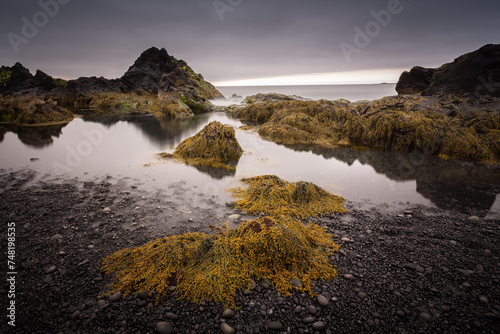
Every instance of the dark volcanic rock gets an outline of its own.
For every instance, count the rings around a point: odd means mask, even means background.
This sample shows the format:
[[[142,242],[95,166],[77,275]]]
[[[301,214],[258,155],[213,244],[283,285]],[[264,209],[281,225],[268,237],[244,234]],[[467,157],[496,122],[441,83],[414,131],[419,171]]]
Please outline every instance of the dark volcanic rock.
[[[18,101],[11,98],[37,97],[44,100],[53,99],[62,107],[71,109],[76,108],[82,112],[103,113],[107,112],[120,113],[152,113],[158,116],[165,116],[173,118],[191,118],[194,114],[207,112],[215,109],[208,99],[223,98],[222,94],[200,74],[195,73],[183,60],[179,60],[169,55],[164,48],[160,49],[153,47],[145,51],[141,55],[121,78],[111,80],[101,77],[81,77],[75,80],[68,81],[61,79],[53,78],[39,69],[34,76],[18,62],[12,67],[0,67],[0,93],[4,93],[0,102],[0,122],[11,123],[19,116]],[[39,118],[29,116],[31,122]]]
[[[172,72],[176,69],[177,61],[174,57],[170,56],[163,47],[160,51],[158,48],[152,47],[141,54],[140,56],[128,70],[120,79],[130,90],[135,91],[143,90],[154,94],[157,91],[159,83],[163,74]]]
[[[210,99],[222,97],[221,93],[217,91],[214,86],[204,80],[202,75],[195,73],[183,60],[179,60],[169,55],[164,48],[160,49],[153,47],[143,52],[140,56],[122,77],[120,81],[132,91],[139,91],[143,90],[152,93],[158,92],[160,95],[168,92],[171,87],[178,87],[189,86],[193,88],[193,92],[205,99]],[[168,75],[166,82],[161,83],[163,75]]]
[[[459,93],[464,94],[469,93],[479,95],[487,95],[500,97],[500,44],[489,44],[476,51],[463,55],[456,59],[452,63],[446,64],[435,70],[434,77],[429,87],[421,94],[426,95],[435,95],[443,93],[448,94],[455,94]]]
[[[22,90],[37,88],[45,92],[57,89],[56,93],[64,94],[126,93],[131,92],[166,93],[171,86],[180,87],[190,87],[184,89],[187,100],[190,100],[189,96],[193,96],[194,101],[203,101],[224,96],[212,85],[204,80],[203,76],[194,72],[183,60],[179,60],[169,55],[164,48],[160,49],[153,47],[145,51],[141,55],[120,79],[106,79],[102,77],[82,77],[75,80],[66,81],[61,79],[55,79],[38,69],[35,77],[24,67],[19,62],[11,67],[2,66],[0,70],[0,92],[18,92]],[[171,74],[172,79],[167,86],[160,86],[160,82],[163,76]]]
[[[6,66],[2,66],[0,69],[0,92],[15,91],[24,87],[25,82],[33,77],[29,70],[22,65],[18,61],[14,66],[10,67]]]
[[[405,72],[401,75],[396,87],[398,94],[419,94],[428,96],[433,95],[443,95],[447,94],[456,95],[464,95],[489,96],[500,97],[500,44],[488,44],[473,52],[468,53],[457,58],[451,63],[447,63],[436,69],[432,69],[419,67],[415,67],[409,72]]]
[[[399,95],[410,94],[419,94],[428,87],[431,81],[434,69],[415,66],[409,72],[407,71],[403,72],[400,77],[396,86],[396,90]]]
[[[116,93],[124,91],[127,89],[120,80],[114,79],[112,80],[106,79],[103,77],[97,77],[81,77],[75,80],[68,81],[67,89],[69,93],[78,94],[87,94],[104,93],[111,92]]]

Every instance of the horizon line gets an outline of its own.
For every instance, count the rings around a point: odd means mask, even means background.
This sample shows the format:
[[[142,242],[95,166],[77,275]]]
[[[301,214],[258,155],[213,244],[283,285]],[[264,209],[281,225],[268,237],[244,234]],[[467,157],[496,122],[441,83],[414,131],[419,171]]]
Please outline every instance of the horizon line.
[[[400,76],[405,70],[400,68],[385,69],[363,70],[335,72],[302,74],[270,77],[266,77],[247,79],[242,79],[217,81],[211,83],[215,86],[223,87],[232,86],[282,86],[315,85],[344,85],[367,84],[374,84],[393,83],[398,81]]]

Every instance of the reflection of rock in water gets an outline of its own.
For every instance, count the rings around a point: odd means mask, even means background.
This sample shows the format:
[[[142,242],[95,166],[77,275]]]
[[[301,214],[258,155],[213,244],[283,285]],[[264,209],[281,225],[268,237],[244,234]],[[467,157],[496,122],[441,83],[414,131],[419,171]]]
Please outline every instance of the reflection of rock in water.
[[[7,132],[7,128],[5,126],[1,126],[0,124],[0,143],[3,142],[5,133]]]
[[[8,125],[7,130],[17,134],[20,141],[29,146],[37,148],[42,148],[51,145],[53,142],[53,137],[58,138],[62,132],[62,128],[66,126],[69,123],[62,123],[64,124],[59,124],[39,126],[24,126]],[[2,137],[3,140],[3,134]]]
[[[236,171],[237,170],[231,170],[224,168],[217,168],[206,166],[194,166],[196,169],[203,173],[210,175],[212,178],[217,179],[222,179],[226,177],[230,177],[235,175]]]
[[[187,135],[190,135],[189,130],[193,130],[193,134],[196,129],[207,122],[208,116],[207,114],[199,115],[191,119],[179,120],[174,120],[166,118],[158,118],[151,115],[99,115],[96,114],[92,115],[86,115],[83,117],[84,121],[98,122],[99,123],[110,126],[120,121],[125,121],[132,124],[141,130],[152,143],[162,149],[166,146],[174,146],[180,143],[183,138]]]
[[[493,205],[500,190],[500,167],[496,165],[489,165],[452,160],[446,160],[416,152],[408,153],[404,152],[365,150],[354,150],[349,148],[327,149],[310,146],[290,147],[298,151],[310,151],[315,154],[320,155],[328,159],[334,158],[352,165],[355,161],[372,166],[376,172],[383,174],[394,181],[407,181],[416,180],[418,193],[429,199],[440,208],[450,210],[454,209],[463,213],[467,213],[479,211],[488,211]]]

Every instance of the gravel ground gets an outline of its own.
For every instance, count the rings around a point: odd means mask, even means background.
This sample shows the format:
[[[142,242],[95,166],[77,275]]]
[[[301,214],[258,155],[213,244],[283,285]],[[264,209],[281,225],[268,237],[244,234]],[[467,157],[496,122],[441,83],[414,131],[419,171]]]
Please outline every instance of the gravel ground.
[[[420,206],[409,206],[405,211],[388,213],[378,209],[362,210],[355,203],[348,203],[348,214],[329,216],[315,220],[333,234],[341,249],[333,260],[339,272],[337,280],[317,283],[315,298],[297,292],[287,297],[280,296],[268,281],[257,281],[251,291],[242,292],[237,298],[238,310],[224,310],[223,305],[211,303],[198,305],[176,300],[174,290],[162,304],[154,306],[154,296],[141,294],[123,299],[119,293],[108,298],[99,297],[110,281],[98,272],[102,258],[122,248],[139,246],[155,238],[190,231],[208,232],[208,226],[237,213],[228,207],[214,207],[211,197],[186,188],[182,182],[172,183],[168,192],[149,193],[134,185],[134,180],[116,180],[111,177],[95,181],[67,180],[38,175],[30,170],[14,171],[0,170],[0,217],[3,236],[0,240],[5,273],[10,271],[7,267],[8,247],[7,243],[8,223],[15,223],[15,285],[6,280],[0,285],[3,315],[0,329],[3,333],[277,333],[497,333],[500,326],[500,243],[499,221],[482,219]],[[15,327],[9,325],[8,306],[15,300]],[[186,209],[195,196],[197,205]],[[6,298],[15,288],[15,298]]]

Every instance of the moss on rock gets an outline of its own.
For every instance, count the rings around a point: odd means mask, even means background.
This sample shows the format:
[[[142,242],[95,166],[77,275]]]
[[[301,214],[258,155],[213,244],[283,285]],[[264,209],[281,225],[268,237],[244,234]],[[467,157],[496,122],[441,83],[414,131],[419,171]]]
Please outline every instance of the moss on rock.
[[[250,214],[259,214],[263,212],[273,216],[288,216],[304,218],[321,216],[332,213],[345,213],[346,211],[343,207],[344,198],[333,195],[323,189],[312,183],[303,181],[294,183],[285,181],[274,175],[265,175],[248,178],[241,180],[249,187],[229,189],[233,194],[240,199],[233,203],[234,207]]]
[[[163,153],[159,156],[166,158],[175,158],[180,159],[188,164],[196,166],[206,166],[220,168],[234,169],[235,167],[231,165],[237,162],[242,155],[243,151],[236,138],[234,128],[228,125],[224,125],[217,121],[213,121],[206,126],[198,133],[194,136],[186,139],[178,145],[173,154],[167,154]]]

